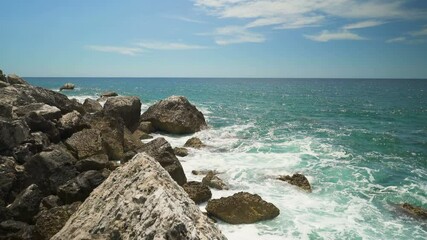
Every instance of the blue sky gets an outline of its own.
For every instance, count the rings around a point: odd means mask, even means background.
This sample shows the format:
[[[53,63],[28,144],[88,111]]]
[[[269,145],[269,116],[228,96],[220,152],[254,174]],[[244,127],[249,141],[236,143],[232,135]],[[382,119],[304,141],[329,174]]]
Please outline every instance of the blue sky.
[[[427,0],[218,0],[122,0],[118,1],[96,0],[33,0],[0,0],[0,68],[7,73],[14,72],[23,76],[118,76],[141,77],[286,77],[411,78],[427,78]]]

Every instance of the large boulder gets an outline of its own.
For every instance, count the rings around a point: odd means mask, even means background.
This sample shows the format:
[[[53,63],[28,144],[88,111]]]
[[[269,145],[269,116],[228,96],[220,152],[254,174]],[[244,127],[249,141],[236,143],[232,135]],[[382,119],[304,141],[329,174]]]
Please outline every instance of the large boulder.
[[[32,103],[30,104],[17,107],[14,111],[15,114],[19,117],[25,116],[33,112],[39,115],[48,120],[57,119],[61,117],[62,116],[61,111],[59,108],[42,103]]]
[[[32,112],[25,116],[25,121],[32,132],[42,132],[46,134],[51,142],[57,143],[61,140],[60,133],[56,126],[56,124],[52,121],[48,120],[34,112]]]
[[[8,120],[4,120],[0,118],[0,152],[3,150],[9,149],[19,145],[20,144],[26,140],[29,136],[29,130],[30,130],[25,121],[21,120],[10,121]]]
[[[292,185],[298,186],[300,188],[310,193],[312,192],[311,186],[308,180],[303,174],[296,173],[291,176],[290,175],[280,176],[278,179],[282,181],[284,181]]]
[[[63,228],[54,236],[51,240],[68,239],[175,239],[187,239],[191,240],[202,239],[226,239],[218,229],[200,210],[180,187],[172,180],[167,172],[153,159],[145,154],[138,154],[131,161],[112,172],[108,179],[95,189],[89,197],[70,218]]]
[[[42,198],[43,198],[42,193],[38,186],[36,184],[32,184],[20,193],[11,204],[7,207],[15,220],[27,222],[31,222],[33,217],[39,212],[39,205]]]
[[[41,211],[36,217],[35,228],[38,234],[43,240],[47,240],[54,236],[65,224],[73,213],[77,210],[81,203],[79,202],[72,203],[74,204],[55,207],[50,209]]]
[[[193,201],[197,204],[205,202],[209,200],[212,196],[211,190],[207,186],[200,182],[192,181],[186,183],[182,186],[185,191]]]
[[[82,117],[80,113],[76,111],[72,111],[62,116],[59,120],[59,129],[61,133],[61,139],[65,139],[69,137],[76,132],[83,130],[86,126],[82,124],[81,119]]]
[[[214,199],[209,201],[206,207],[207,212],[211,215],[225,222],[232,224],[245,224],[254,223],[260,221],[272,219],[276,217],[280,214],[280,210],[275,206],[271,203],[264,201],[259,195],[243,192],[239,192],[229,197],[225,197],[218,199]]]
[[[206,176],[202,179],[202,183],[212,188],[214,188],[220,190],[227,190],[228,188],[227,184],[225,184],[223,180],[218,177],[213,171],[209,171]]]
[[[175,155],[173,150],[171,146],[164,138],[160,137],[153,140],[146,144],[141,148],[141,152],[145,152],[159,162],[161,166],[165,168],[166,170],[176,182],[180,185],[182,185],[187,182],[187,179],[184,172],[181,164]]]
[[[102,106],[98,101],[88,98],[84,100],[83,106],[84,110],[89,113],[93,113],[97,112],[102,111]]]
[[[134,131],[138,127],[141,110],[141,102],[139,98],[135,97],[130,97],[121,96],[115,97],[108,98],[104,106],[104,110],[105,114],[115,118],[119,118],[123,119],[126,127],[132,131]]]
[[[82,159],[87,158],[92,156],[104,153],[104,150],[101,137],[100,135],[100,131],[93,129],[85,129],[81,131],[76,133],[75,133],[69,138],[65,142],[66,146],[73,152],[78,159]]]
[[[156,129],[162,131],[175,134],[182,134],[193,133],[201,130],[207,127],[203,114],[183,96],[172,96],[159,102],[148,108],[148,110],[141,115],[141,121],[150,121]]]
[[[23,79],[15,74],[9,74],[7,77],[8,82],[10,85],[21,84],[27,84],[28,86],[28,83]]]

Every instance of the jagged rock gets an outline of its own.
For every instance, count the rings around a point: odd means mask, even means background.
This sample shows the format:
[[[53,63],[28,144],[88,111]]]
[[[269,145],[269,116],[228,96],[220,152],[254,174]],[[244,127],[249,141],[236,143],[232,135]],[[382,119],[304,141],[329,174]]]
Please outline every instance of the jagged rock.
[[[68,138],[75,133],[82,130],[87,127],[89,127],[83,124],[82,125],[81,119],[82,117],[80,113],[76,111],[72,111],[62,116],[59,120],[59,125],[60,125],[59,129],[61,133],[61,137],[62,139],[66,139]]]
[[[232,224],[245,224],[254,223],[260,221],[272,219],[276,217],[280,214],[280,210],[275,206],[271,203],[264,201],[259,195],[243,192],[239,192],[229,197],[225,197],[218,199],[214,199],[209,201],[206,207],[207,212],[213,216],[225,222]]]
[[[417,219],[426,220],[427,220],[427,209],[422,208],[417,206],[412,205],[408,203],[404,203],[400,205],[400,208],[408,215]]]
[[[50,209],[62,205],[62,202],[58,196],[54,195],[50,195],[46,197],[45,197],[41,200],[39,208],[41,211]]]
[[[84,110],[89,113],[93,113],[97,112],[102,111],[102,105],[97,101],[92,99],[86,98],[83,104],[83,106]]]
[[[24,84],[28,85],[28,83],[23,79],[15,74],[9,74],[7,77],[8,83],[11,85],[20,84]]]
[[[138,130],[139,130],[145,133],[149,134],[155,132],[155,129],[152,123],[148,121],[142,121],[139,123]]]
[[[215,175],[219,174],[221,173],[215,170],[192,170],[192,174],[195,175],[206,175],[210,172],[211,172]]]
[[[46,134],[51,142],[58,143],[61,139],[59,130],[58,130],[53,122],[49,120],[47,120],[41,116],[33,112],[31,113],[25,117],[25,121],[33,133],[34,132],[42,132]]]
[[[142,149],[144,145],[141,141],[140,139],[135,136],[126,128],[124,130],[124,151],[126,152],[130,151],[139,152],[141,148]]]
[[[171,146],[164,138],[160,137],[153,140],[146,144],[142,147],[141,152],[145,152],[152,157],[161,164],[176,182],[180,185],[182,185],[187,182],[187,180],[181,164],[175,155]]]
[[[82,172],[92,170],[101,170],[108,167],[108,156],[106,155],[95,155],[97,156],[93,156],[86,159],[79,160],[75,165],[78,171]]]
[[[5,119],[12,119],[13,117],[13,115],[12,106],[6,103],[0,102],[0,117],[1,117]]]
[[[175,134],[182,134],[193,133],[201,130],[207,127],[203,114],[183,96],[172,96],[149,107],[148,110],[141,115],[141,121],[150,121],[156,129],[162,131]]]
[[[11,220],[7,220],[0,223],[0,239],[15,240],[30,240],[37,239],[40,237],[36,235],[34,226],[28,224],[23,222]]]
[[[15,114],[19,117],[25,116],[33,112],[39,115],[48,120],[58,119],[62,116],[61,111],[59,108],[42,103],[33,103],[31,104],[25,105],[17,107],[14,111]]]
[[[93,129],[85,129],[81,131],[76,133],[75,133],[69,138],[65,142],[66,146],[73,151],[78,159],[82,159],[90,157],[96,155],[104,153],[104,150],[100,134],[100,131]]]
[[[227,190],[228,188],[228,187],[223,181],[223,180],[218,177],[214,172],[210,171],[209,171],[206,176],[202,179],[202,183],[212,188],[214,188],[220,190]]]
[[[185,148],[175,147],[174,150],[175,155],[177,156],[184,157],[188,155],[189,154],[187,149]]]
[[[132,131],[134,131],[138,127],[141,110],[141,102],[139,98],[135,97],[125,97],[119,96],[121,97],[114,97],[108,98],[104,106],[104,111],[106,115],[111,116],[117,118],[122,118],[124,122],[126,127]]]
[[[207,186],[200,182],[192,181],[186,183],[182,186],[185,191],[193,201],[197,204],[205,202],[209,200],[212,196],[212,194],[210,190]]]
[[[75,178],[70,180],[63,185],[58,188],[58,195],[62,201],[68,204],[78,201],[84,201],[89,195],[92,191],[94,189],[104,181],[108,176],[110,172],[107,170],[103,171],[89,170],[91,171],[84,172],[80,174]]]
[[[42,198],[42,192],[36,184],[32,184],[20,193],[11,204],[7,207],[15,220],[27,222],[31,222],[33,217],[38,213],[39,209],[39,205]]]
[[[25,141],[29,136],[29,128],[25,122],[26,121],[20,120],[16,120],[12,121],[2,120],[0,117],[0,151],[12,148],[19,145]]]
[[[74,90],[75,86],[75,85],[71,83],[67,83],[65,84],[61,87],[60,88],[59,90],[61,91],[64,90]]]
[[[212,222],[208,220],[183,190],[172,180],[167,172],[153,159],[144,154],[138,154],[134,159],[114,171],[104,183],[94,190],[90,196],[70,218],[62,229],[51,240],[66,239],[185,239],[191,240],[202,239],[226,239]]]
[[[35,229],[40,236],[42,240],[47,240],[54,236],[65,224],[73,213],[77,210],[81,203],[82,202],[76,202],[72,204],[56,207],[46,210],[41,211],[36,217]]]
[[[297,173],[291,176],[287,175],[285,176],[281,176],[277,179],[288,182],[290,184],[297,186],[306,191],[310,193],[312,190],[309,182],[305,176],[301,174]]]
[[[100,95],[102,98],[115,97],[119,95],[115,92],[105,92]]]
[[[9,202],[11,201],[10,193],[17,179],[15,167],[16,165],[13,159],[14,158],[0,156],[0,201]]]
[[[193,138],[188,139],[184,145],[184,147],[189,147],[199,149],[205,147],[206,145],[202,143],[202,142],[199,138],[195,137],[191,137]]]

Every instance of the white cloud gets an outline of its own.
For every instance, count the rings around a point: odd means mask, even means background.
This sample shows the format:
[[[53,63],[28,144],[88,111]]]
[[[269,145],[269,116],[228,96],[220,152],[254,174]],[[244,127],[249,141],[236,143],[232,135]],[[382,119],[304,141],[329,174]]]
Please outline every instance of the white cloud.
[[[209,47],[198,45],[193,45],[181,43],[168,42],[150,41],[143,41],[136,44],[139,46],[146,49],[157,50],[187,50],[204,49]]]
[[[198,35],[211,35],[215,37],[215,42],[219,45],[227,45],[241,43],[260,43],[265,41],[265,37],[261,34],[252,32],[245,28],[246,27],[236,26],[225,26],[227,27],[217,28],[213,33],[201,34]]]
[[[315,41],[322,42],[326,42],[334,40],[366,40],[366,38],[364,38],[354,33],[350,32],[346,30],[342,30],[334,32],[326,30],[325,30],[320,33],[316,35],[305,35],[306,38]]]
[[[171,19],[178,20],[186,22],[195,23],[201,24],[205,24],[206,22],[199,20],[195,19],[182,16],[164,16],[167,18]]]
[[[407,41],[407,38],[405,37],[395,37],[397,38],[393,38],[386,41],[388,43],[399,43]]]
[[[138,54],[139,53],[143,52],[143,49],[139,48],[129,47],[107,46],[101,45],[90,45],[85,47],[91,50],[103,52],[114,53],[133,56]]]
[[[353,29],[357,29],[373,27],[381,25],[385,24],[383,23],[385,22],[374,20],[366,20],[368,21],[364,21],[351,24],[344,26],[343,29],[349,30]]]
[[[427,26],[424,26],[421,30],[417,31],[416,31],[409,33],[411,36],[418,37],[423,36],[427,36]]]

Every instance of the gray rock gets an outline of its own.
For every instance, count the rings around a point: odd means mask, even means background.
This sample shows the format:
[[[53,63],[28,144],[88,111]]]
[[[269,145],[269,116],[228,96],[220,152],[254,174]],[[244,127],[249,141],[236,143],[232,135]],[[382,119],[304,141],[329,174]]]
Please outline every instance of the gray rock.
[[[17,173],[15,169],[16,164],[15,163],[13,159],[14,158],[0,156],[0,201],[2,201],[6,203],[10,202],[11,198],[10,194],[13,187],[17,179]]]
[[[183,96],[172,96],[168,98],[160,101],[152,106],[148,108],[148,110],[141,115],[141,121],[150,121],[157,130],[163,131],[169,133],[178,134],[182,134],[193,133],[201,130],[207,127],[203,114]]]
[[[48,210],[52,208],[57,207],[63,204],[62,203],[62,202],[58,196],[54,195],[50,195],[48,196],[43,198],[40,203],[39,209],[42,211],[44,210]]]
[[[280,210],[275,206],[271,203],[264,201],[259,195],[243,192],[239,192],[229,197],[225,197],[218,199],[214,199],[209,201],[206,207],[207,212],[213,216],[225,222],[232,224],[247,224],[254,223],[260,221],[272,219],[276,217],[280,214]]]
[[[51,121],[46,119],[39,115],[33,112],[32,112],[26,116],[25,117],[25,121],[32,132],[42,132],[46,134],[51,142],[58,143],[61,139],[60,132],[57,128],[54,122]]]
[[[193,138],[188,139],[184,145],[184,147],[192,147],[190,148],[200,149],[206,146],[200,139],[196,137],[191,137]]]
[[[82,117],[80,113],[76,111],[72,111],[62,116],[59,120],[59,128],[61,135],[61,139],[66,139],[73,135],[75,133],[82,130],[88,126],[84,125],[81,121]]]
[[[9,74],[7,77],[8,83],[11,85],[20,84],[24,84],[28,85],[28,83],[23,79],[15,74]]]
[[[25,105],[17,107],[14,111],[14,112],[18,117],[22,117],[28,115],[33,112],[41,116],[47,120],[51,120],[60,118],[62,116],[61,111],[59,108],[42,103],[33,103],[31,104]]]
[[[84,110],[89,113],[93,113],[98,112],[103,110],[102,105],[97,101],[92,99],[86,98],[83,104],[83,106]]]
[[[86,159],[79,160],[75,165],[78,171],[82,172],[92,170],[101,170],[108,167],[108,156],[106,155],[95,155],[97,156],[93,156]]]
[[[75,86],[75,85],[71,83],[67,83],[65,84],[62,86],[61,86],[59,90],[61,91],[64,90],[74,90]]]
[[[25,121],[21,120],[17,120],[13,121],[3,120],[0,117],[0,151],[12,148],[19,145],[25,141],[29,136],[29,130],[30,130]]]
[[[38,213],[39,209],[40,202],[43,196],[41,191],[36,184],[32,184],[20,193],[11,204],[7,207],[15,220],[27,222],[31,222],[33,217]]]
[[[124,151],[126,152],[131,151],[138,152],[142,149],[144,145],[141,141],[140,139],[135,136],[126,128],[124,130]]]
[[[212,188],[214,188],[220,190],[227,190],[228,188],[228,187],[224,182],[224,181],[217,176],[216,175],[214,172],[210,171],[209,171],[206,176],[202,179],[202,182],[206,185]]]
[[[105,153],[102,143],[102,140],[100,135],[100,131],[93,129],[85,129],[81,131],[76,133],[75,133],[69,138],[65,142],[66,146],[73,152],[78,159],[82,159],[90,157],[96,155]]]
[[[175,147],[174,150],[175,155],[177,156],[184,157],[188,155],[189,154],[187,149],[185,148]]]
[[[125,97],[119,96],[121,97],[114,97],[108,98],[104,106],[104,111],[106,115],[111,116],[117,118],[122,118],[124,122],[126,127],[132,131],[136,130],[138,126],[141,112],[141,103],[139,98],[135,97]]]
[[[66,239],[180,239],[194,240],[199,239],[226,239],[214,224],[210,222],[207,218],[180,187],[172,180],[167,172],[153,159],[144,154],[138,154],[134,159],[114,171],[99,187],[95,189],[89,197],[70,218],[62,229],[54,236],[51,240]]]
[[[181,164],[175,155],[173,150],[171,146],[165,139],[160,137],[153,140],[145,144],[141,150],[141,152],[145,152],[159,162],[161,166],[165,168],[172,178],[180,185],[182,185],[187,182],[187,180]]]
[[[200,182],[192,181],[186,183],[182,186],[185,191],[193,201],[197,204],[199,204],[208,201],[212,196],[211,190],[207,186]]]
[[[13,115],[12,106],[6,103],[0,102],[0,118],[8,119],[12,119],[13,117]]]
[[[0,239],[15,240],[30,240],[37,239],[40,237],[36,235],[34,226],[28,224],[20,221],[8,220],[0,223]]]
[[[139,130],[145,133],[149,134],[155,132],[155,129],[152,123],[148,121],[142,121],[139,123],[138,130]]]

